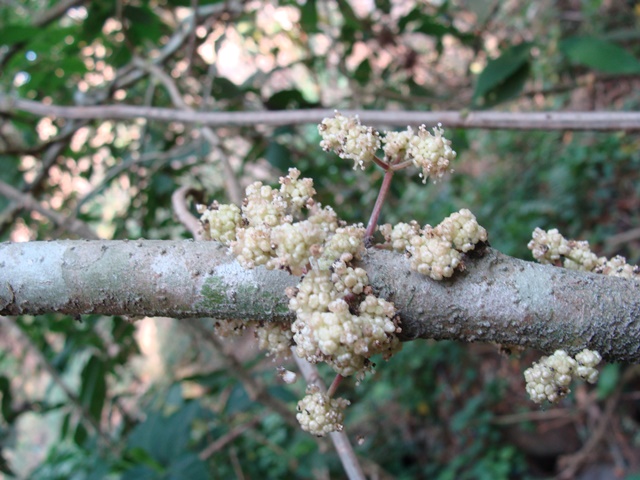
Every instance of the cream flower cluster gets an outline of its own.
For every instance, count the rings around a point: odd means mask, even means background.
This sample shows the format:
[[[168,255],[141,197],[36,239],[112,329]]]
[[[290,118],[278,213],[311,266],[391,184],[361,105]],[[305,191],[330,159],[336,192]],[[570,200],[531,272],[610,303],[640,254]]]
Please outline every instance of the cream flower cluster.
[[[628,265],[625,258],[619,255],[610,259],[599,257],[592,252],[587,241],[566,240],[557,229],[546,231],[536,228],[528,245],[535,259],[544,264],[558,264],[561,260],[563,266],[568,269],[586,271],[631,279],[640,280],[640,267]]]
[[[427,178],[432,177],[436,179],[441,178],[444,174],[450,170],[450,163],[456,158],[456,152],[451,149],[451,141],[443,137],[443,130],[440,123],[438,126],[433,128],[433,135],[429,133],[425,126],[421,125],[416,136],[412,137],[411,142],[407,150],[407,157],[411,159],[415,166],[421,169],[420,176],[423,180],[426,184]]]
[[[328,269],[336,259],[340,259],[345,262],[349,262],[354,259],[360,259],[365,250],[364,242],[365,228],[360,224],[337,228],[334,234],[328,240],[324,246],[321,256],[318,262],[319,269]]]
[[[324,436],[330,432],[343,430],[344,409],[351,403],[347,400],[342,398],[331,398],[326,394],[320,392],[317,386],[312,385],[307,388],[307,395],[297,403],[297,409],[298,412],[296,416],[303,430],[317,436]]]
[[[293,343],[293,333],[288,325],[282,322],[263,322],[256,326],[255,334],[258,339],[258,347],[263,350],[267,350],[267,355],[271,355],[282,358],[289,357],[291,352],[290,349]]]
[[[203,227],[203,233],[206,240],[216,240],[228,246],[236,237],[236,230],[242,221],[241,212],[240,208],[234,204],[225,205],[221,205],[215,200],[212,205],[208,207],[201,205],[196,206],[201,216],[200,220]]]
[[[572,358],[563,350],[558,350],[548,357],[542,357],[540,361],[524,372],[527,393],[535,403],[541,403],[546,400],[553,403],[570,393],[569,386],[573,378],[579,378],[593,384],[598,380],[598,372],[595,368],[601,360],[601,356],[598,352],[585,349]]]
[[[252,322],[249,322],[237,319],[230,319],[232,320],[216,321],[214,325],[214,329],[217,335],[224,338],[235,336],[241,336],[245,331],[248,327],[252,325]]]
[[[411,162],[421,170],[420,176],[424,184],[429,177],[437,180],[450,170],[450,164],[456,158],[456,153],[451,147],[451,141],[442,136],[444,132],[440,124],[433,128],[433,134],[428,131],[425,125],[421,125],[416,133],[410,126],[404,131],[396,132],[392,131],[381,134],[370,127],[362,126],[358,117],[346,117],[336,111],[334,118],[325,118],[318,127],[322,140],[320,144],[325,151],[334,151],[341,158],[355,160],[354,170],[358,166],[364,169],[366,163],[373,161],[377,150],[382,147],[385,163],[396,165],[406,162]]]
[[[326,151],[333,151],[341,158],[346,159],[350,159],[354,161],[354,170],[358,167],[364,169],[365,163],[371,162],[377,151],[380,147],[380,142],[379,133],[371,127],[363,126],[357,116],[353,117],[346,117],[336,111],[334,118],[325,118],[318,127],[322,140],[319,145]]]
[[[246,190],[246,197],[241,210],[236,205],[220,205],[216,202],[208,208],[201,208],[201,220],[207,237],[230,246],[232,251],[240,263],[246,268],[253,268],[263,264],[269,269],[285,269],[298,276],[305,272],[311,257],[320,256],[322,243],[338,228],[338,218],[330,207],[323,208],[311,199],[315,193],[312,180],[300,177],[300,170],[290,168],[288,176],[280,178],[280,189],[275,189],[258,182],[251,184]],[[294,221],[306,208],[309,216],[306,220]]]
[[[415,221],[408,224],[400,223],[393,227],[384,224],[380,229],[387,242],[397,251],[406,251],[410,256],[412,269],[435,280],[451,277],[456,269],[462,268],[462,254],[474,249],[476,244],[487,240],[487,231],[479,225],[475,216],[467,209],[463,209],[445,218],[441,223],[435,227],[427,225],[421,230]]]
[[[296,312],[296,319],[292,325],[293,338],[296,345],[295,351],[298,356],[314,363],[323,361],[331,365],[336,372],[344,376],[356,375],[360,377],[370,367],[369,357],[380,352],[386,359],[400,349],[401,345],[395,334],[400,331],[394,318],[396,313],[393,304],[369,294],[360,302],[356,313],[352,313],[348,299],[367,290],[368,279],[364,270],[347,266],[344,262],[338,261],[334,272],[315,269],[305,276],[295,292],[291,292],[290,308]]]
[[[295,275],[305,275],[296,289],[289,289],[290,309],[297,313],[289,332],[275,324],[265,323],[255,329],[261,347],[276,355],[285,355],[293,339],[297,355],[312,362],[326,361],[339,373],[345,376],[356,374],[360,377],[370,366],[370,356],[380,353],[386,358],[399,349],[401,345],[396,336],[399,330],[393,305],[372,295],[367,274],[362,268],[354,267],[350,262],[361,258],[365,251],[364,240],[365,230],[362,225],[342,225],[334,211],[313,201],[314,190],[312,180],[301,178],[299,170],[291,169],[288,176],[280,179],[280,190],[256,182],[247,188],[247,196],[241,209],[215,204],[201,214],[203,223],[221,225],[210,235],[212,239],[225,240],[240,263],[247,269],[262,265],[269,269],[284,269]],[[307,219],[297,219],[306,208]],[[223,224],[220,212],[226,212]],[[229,221],[230,212],[235,215]]]
[[[393,226],[389,224],[380,225],[379,229],[385,239],[396,252],[405,252],[410,244],[410,239],[415,236],[420,234],[421,229],[418,223],[413,219],[410,223],[399,223]]]

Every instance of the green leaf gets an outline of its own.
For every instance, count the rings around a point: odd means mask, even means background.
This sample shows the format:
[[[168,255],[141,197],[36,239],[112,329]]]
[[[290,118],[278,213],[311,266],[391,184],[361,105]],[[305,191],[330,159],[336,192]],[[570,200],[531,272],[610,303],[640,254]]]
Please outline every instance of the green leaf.
[[[88,437],[88,433],[86,429],[81,422],[79,422],[74,433],[73,441],[79,446],[82,446],[86,441]]]
[[[318,16],[316,0],[306,0],[300,8],[300,12],[301,16],[300,23],[304,32],[309,33],[315,33],[319,31],[317,24],[318,24]]]
[[[0,383],[1,403],[1,412],[3,417],[8,424],[12,423],[14,419],[12,408],[12,392],[11,392],[9,379],[4,375],[0,377]]]
[[[211,93],[214,98],[224,100],[228,100],[236,98],[244,94],[243,93],[242,89],[236,84],[232,82],[228,79],[224,77],[216,77],[212,83]]]
[[[523,89],[529,77],[530,69],[530,64],[526,63],[505,81],[495,89],[487,93],[478,104],[485,108],[489,108],[518,96]]]
[[[280,143],[272,140],[268,145],[265,152],[265,157],[270,164],[282,171],[287,171],[293,164],[290,151]]]
[[[509,48],[505,51],[497,58],[489,61],[487,65],[478,78],[473,97],[475,101],[491,92],[495,92],[505,85],[511,77],[522,75],[525,66],[528,74],[529,54],[531,43],[526,42]]]
[[[433,17],[429,16],[423,16],[422,20],[420,24],[415,30],[417,32],[423,33],[427,35],[432,36],[439,38],[446,34],[451,33],[451,28],[436,21]]]
[[[195,402],[191,402],[168,417],[159,412],[152,412],[148,414],[146,420],[134,428],[128,439],[128,448],[140,448],[146,451],[154,461],[166,467],[181,457],[186,451],[191,438],[191,425],[193,421],[200,413],[200,406]]]
[[[510,49],[497,59],[490,62],[478,78],[473,98],[474,107],[488,108],[511,99],[519,95],[523,89],[529,77],[531,65],[529,59],[529,50],[530,44],[522,44]]]
[[[390,0],[375,0],[375,4],[377,9],[381,10],[383,12],[388,14],[391,10],[392,5]]]
[[[284,110],[290,108],[298,109],[307,108],[311,108],[318,105],[317,104],[307,101],[299,90],[295,89],[287,89],[274,93],[269,99],[265,101],[266,108],[270,110]]]
[[[620,375],[620,364],[608,364],[604,366],[599,375],[599,379],[597,385],[597,394],[599,399],[605,399],[614,391],[619,381]]]
[[[90,415],[95,419],[100,421],[103,407],[105,402],[106,394],[106,368],[104,362],[96,356],[92,356],[83,369],[81,373],[81,382],[79,399]]]
[[[640,73],[640,61],[627,50],[612,42],[591,37],[572,37],[564,40],[560,43],[560,49],[572,62],[586,66],[605,73],[616,74],[629,74]]]
[[[32,40],[39,34],[42,32],[42,29],[35,27],[23,25],[8,25],[1,28],[0,45],[12,45]]]
[[[338,5],[343,17],[345,21],[345,25],[349,25],[350,27],[355,28],[359,27],[360,21],[351,6],[347,0],[337,0]]]
[[[354,73],[354,77],[359,84],[363,86],[369,83],[370,77],[372,73],[372,69],[369,61],[366,57],[359,65],[356,69]]]
[[[225,412],[228,416],[238,412],[242,412],[247,410],[252,407],[254,403],[248,395],[241,383],[236,384],[231,393],[225,407]]]
[[[60,438],[63,439],[67,436],[69,431],[71,418],[71,414],[70,413],[66,413],[63,417],[60,433]]]
[[[398,28],[400,33],[403,33],[406,28],[410,23],[420,19],[422,17],[422,13],[418,7],[413,8],[408,14],[398,20]]]
[[[128,5],[124,7],[123,13],[128,22],[128,28],[124,31],[130,41],[135,45],[142,45],[147,41],[154,44],[158,43],[162,35],[163,25],[158,16],[152,10],[147,7],[139,7]]]

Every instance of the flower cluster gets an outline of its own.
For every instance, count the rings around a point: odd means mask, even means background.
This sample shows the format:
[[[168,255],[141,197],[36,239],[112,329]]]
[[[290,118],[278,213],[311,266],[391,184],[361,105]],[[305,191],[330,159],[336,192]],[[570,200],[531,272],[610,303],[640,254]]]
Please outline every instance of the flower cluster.
[[[585,349],[572,358],[563,350],[558,350],[548,357],[542,357],[540,361],[524,372],[527,393],[534,402],[541,403],[546,400],[553,403],[570,393],[569,386],[573,378],[579,378],[593,384],[597,381],[598,373],[595,367],[601,360],[601,356],[598,352]]]
[[[228,246],[236,237],[236,231],[242,220],[240,207],[232,204],[226,205],[221,205],[215,200],[212,205],[208,208],[203,205],[198,205],[198,211],[201,215],[201,223],[203,227],[204,238],[208,240],[216,240]]]
[[[487,240],[487,231],[479,225],[474,215],[467,209],[463,209],[448,217],[435,227],[427,225],[421,230],[416,222],[398,224],[393,227],[384,224],[380,229],[387,241],[395,251],[405,251],[411,256],[411,268],[419,273],[430,276],[433,280],[441,280],[452,276],[455,270],[462,268],[462,254],[474,249],[476,244]]]
[[[429,133],[424,125],[420,126],[417,135],[411,138],[411,142],[407,150],[407,155],[414,165],[423,171],[419,174],[424,184],[430,176],[437,179],[442,177],[450,168],[450,162],[454,160],[456,156],[456,152],[451,149],[451,141],[443,137],[444,132],[440,123],[438,126],[433,128],[434,134]]]
[[[305,272],[311,257],[321,255],[320,247],[325,241],[338,227],[337,217],[330,207],[323,208],[311,199],[315,193],[312,179],[300,178],[300,170],[290,168],[288,176],[280,178],[280,189],[275,189],[258,182],[251,184],[246,190],[246,197],[241,209],[234,205],[220,205],[215,201],[208,209],[200,206],[201,218],[206,238],[219,241],[229,246],[240,263],[248,269],[264,264],[269,269],[285,269],[298,276]],[[305,208],[308,212],[308,219],[300,221],[295,221],[302,213]]]
[[[290,308],[296,312],[296,319],[292,325],[293,338],[296,345],[295,351],[298,356],[314,363],[325,361],[341,376],[360,375],[370,366],[369,357],[380,352],[386,359],[400,349],[401,345],[395,334],[399,332],[394,305],[372,295],[368,295],[359,304],[354,314],[348,301],[367,289],[368,279],[364,270],[347,266],[343,261],[337,261],[338,268],[333,272],[315,269],[305,276],[295,292],[287,292],[291,295]]]
[[[640,267],[628,265],[625,258],[619,255],[610,259],[599,257],[591,251],[587,241],[566,240],[556,229],[546,231],[536,228],[528,245],[535,259],[544,264],[562,264],[565,268],[590,272],[631,279],[640,280]]]
[[[307,394],[303,399],[298,402],[297,407],[298,412],[296,416],[303,430],[317,436],[323,436],[330,432],[343,430],[344,409],[349,405],[349,401],[342,398],[331,398],[326,394],[320,392],[318,386],[312,385],[307,388]]]
[[[322,138],[320,145],[325,151],[334,151],[340,158],[354,160],[354,170],[359,166],[364,170],[364,165],[372,160],[380,146],[380,142],[379,133],[372,128],[361,125],[360,121],[358,117],[345,117],[337,111],[334,118],[326,118],[319,124],[318,128]]]
[[[200,207],[201,219],[206,237],[227,244],[240,264],[248,269],[262,265],[269,269],[281,269],[303,277],[296,288],[288,288],[289,308],[297,315],[291,326],[271,322],[255,323],[259,347],[276,356],[287,355],[293,345],[295,354],[313,363],[326,362],[340,375],[362,377],[371,366],[370,357],[379,353],[386,359],[401,348],[397,335],[401,331],[396,310],[393,304],[374,295],[366,271],[352,263],[364,256],[366,230],[361,224],[349,225],[339,220],[334,210],[312,200],[315,193],[312,180],[301,178],[298,169],[290,169],[287,176],[280,178],[280,187],[276,189],[256,181],[248,187],[242,207],[214,204],[207,208]],[[422,125],[416,133],[409,127],[405,132],[389,132],[382,136],[372,128],[361,125],[359,118],[348,118],[336,113],[334,118],[324,120],[319,126],[322,139],[321,146],[355,162],[354,169],[372,161],[399,169],[412,164],[421,169],[421,178],[440,178],[448,169],[455,156],[439,125],[431,133]],[[381,231],[394,249],[408,252],[412,257],[412,268],[438,279],[451,276],[456,268],[461,268],[463,254],[486,239],[486,232],[468,210],[461,210],[434,228],[428,225],[421,229],[417,222],[382,227]],[[312,386],[298,405],[298,419],[303,429],[319,436],[342,428],[343,411],[349,401],[332,398]],[[382,147],[384,160],[375,157]],[[285,381],[295,381],[291,374]]]
[[[428,131],[424,124],[419,127],[417,133],[410,127],[400,132],[387,132],[383,135],[369,127],[362,126],[358,117],[345,117],[337,111],[334,118],[325,118],[318,128],[322,139],[320,144],[325,151],[333,151],[341,158],[355,160],[354,168],[360,167],[364,169],[365,164],[374,160],[378,149],[382,148],[384,155],[384,160],[380,160],[389,165],[398,165],[405,162],[411,163],[421,170],[420,176],[424,184],[429,177],[436,180],[442,177],[450,168],[450,163],[456,158],[456,152],[451,149],[451,141],[442,136],[444,132],[440,124],[433,128],[433,134]]]
[[[290,349],[293,343],[293,333],[288,325],[282,322],[263,322],[258,325],[255,330],[255,334],[258,339],[258,347],[262,350],[266,350],[268,355],[284,358],[290,356]]]
[[[373,295],[366,272],[350,263],[361,258],[365,251],[364,240],[365,230],[362,225],[342,225],[334,211],[313,201],[314,190],[311,179],[300,178],[299,170],[291,169],[288,176],[280,179],[280,190],[255,182],[247,188],[247,195],[241,210],[232,206],[214,204],[202,212],[202,222],[209,227],[211,238],[225,242],[245,269],[263,265],[269,269],[284,269],[295,275],[305,275],[298,287],[287,292],[290,298],[290,309],[296,312],[296,319],[289,329],[267,322],[255,329],[261,347],[276,355],[285,355],[294,340],[297,355],[312,362],[327,361],[341,376],[360,375],[369,368],[371,356],[381,352],[386,359],[401,347],[396,335],[399,330],[394,305]],[[299,218],[306,208],[307,219]],[[230,211],[235,215],[229,221]],[[226,215],[223,223],[221,211]]]

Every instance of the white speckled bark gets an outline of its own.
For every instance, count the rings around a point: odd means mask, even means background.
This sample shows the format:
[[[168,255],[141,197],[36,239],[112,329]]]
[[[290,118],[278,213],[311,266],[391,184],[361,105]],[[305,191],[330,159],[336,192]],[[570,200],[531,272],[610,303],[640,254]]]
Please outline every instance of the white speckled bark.
[[[575,352],[585,347],[597,350],[608,360],[640,361],[640,282],[570,271],[518,260],[488,248],[483,256],[465,259],[466,270],[443,282],[437,282],[409,270],[407,258],[394,253],[372,249],[362,263],[377,294],[395,303],[401,315],[404,340],[427,338],[493,342],[537,348],[549,353],[560,347]],[[182,318],[200,316],[269,320],[292,320],[283,289],[297,284],[298,278],[276,271],[242,269],[224,248],[213,242],[139,240],[135,241],[76,241],[38,242],[0,245],[0,314],[8,315],[56,312],[77,315],[93,313],[136,316],[169,316]]]

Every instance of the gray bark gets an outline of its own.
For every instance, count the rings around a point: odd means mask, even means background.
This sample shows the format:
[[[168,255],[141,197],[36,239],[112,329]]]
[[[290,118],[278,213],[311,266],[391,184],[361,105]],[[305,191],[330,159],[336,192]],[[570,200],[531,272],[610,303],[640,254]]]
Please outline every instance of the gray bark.
[[[404,126],[424,124],[431,126],[440,122],[447,128],[464,128],[528,130],[567,130],[636,131],[640,130],[640,112],[524,112],[477,111],[473,112],[459,111],[446,111],[426,112],[408,111],[344,110],[340,112],[348,116],[358,115],[364,124],[381,126],[396,125]],[[330,109],[315,109],[275,111],[229,112],[192,112],[167,108],[127,105],[73,106],[52,105],[24,99],[11,98],[5,95],[0,95],[0,114],[21,111],[41,116],[53,116],[70,119],[114,119],[123,120],[141,118],[158,121],[192,123],[213,127],[241,126],[246,125],[288,125],[321,122],[323,118],[334,116],[335,111]]]
[[[465,258],[466,269],[448,280],[437,282],[409,270],[409,262],[403,255],[371,248],[360,264],[367,270],[374,292],[397,305],[402,323],[402,339],[430,338],[490,342],[534,348],[547,352],[563,348],[573,353],[586,347],[597,350],[609,361],[640,361],[640,282],[567,270],[514,259],[487,247],[483,255]],[[216,242],[138,240],[134,241],[62,241],[0,244],[0,315],[59,313],[72,315],[95,314],[138,316],[167,316],[179,318],[208,316],[223,319],[233,318],[270,321],[288,321],[292,319],[283,290],[300,280],[281,271],[245,270]]]

